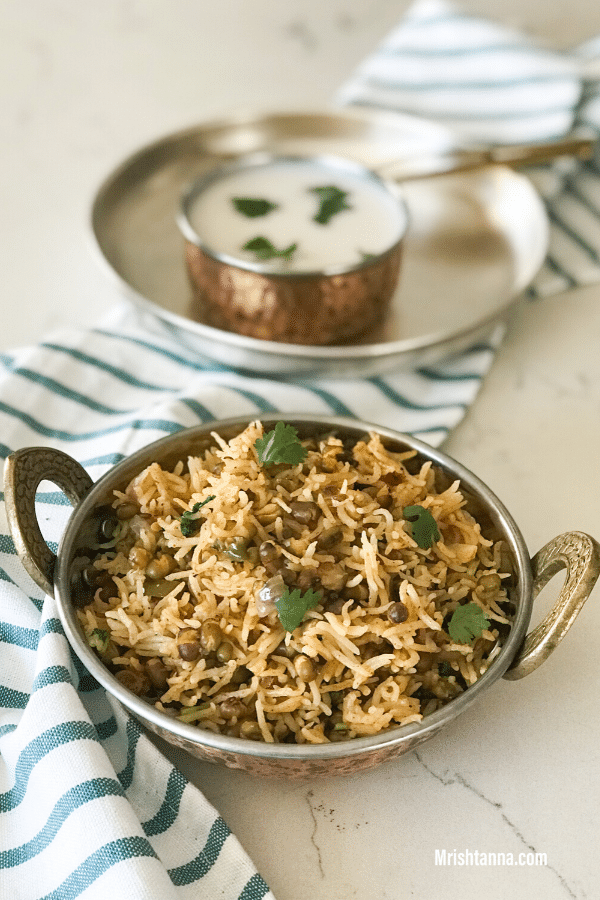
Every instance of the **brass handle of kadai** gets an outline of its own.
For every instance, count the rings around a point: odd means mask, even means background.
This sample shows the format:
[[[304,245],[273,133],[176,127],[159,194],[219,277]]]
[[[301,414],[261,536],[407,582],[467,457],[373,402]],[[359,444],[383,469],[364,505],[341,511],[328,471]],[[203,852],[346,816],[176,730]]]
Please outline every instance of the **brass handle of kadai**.
[[[47,594],[54,595],[54,571],[57,558],[48,546],[41,533],[35,509],[35,499],[38,486],[44,479],[54,483],[62,490],[73,505],[77,505],[92,487],[93,481],[85,470],[76,460],[61,451],[43,447],[31,447],[16,451],[7,458],[4,471],[5,502],[9,527],[18,554],[28,574]]]
[[[562,569],[566,569],[565,582],[554,606],[540,623],[528,635],[504,677],[510,680],[516,680],[529,674],[548,658],[572,625],[592,590],[600,573],[600,545],[586,533],[574,531],[557,536],[541,549],[532,559],[533,591],[534,599],[550,579]]]

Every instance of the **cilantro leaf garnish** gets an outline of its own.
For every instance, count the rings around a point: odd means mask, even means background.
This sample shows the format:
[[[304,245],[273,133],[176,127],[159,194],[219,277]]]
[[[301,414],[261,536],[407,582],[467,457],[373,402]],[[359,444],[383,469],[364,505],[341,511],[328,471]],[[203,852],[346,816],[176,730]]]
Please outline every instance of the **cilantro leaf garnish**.
[[[290,592],[289,588],[286,588],[281,597],[274,601],[281,624],[287,632],[292,632],[298,627],[307,611],[316,607],[322,600],[322,592],[308,589],[303,595],[299,589],[295,589]]]
[[[108,648],[110,640],[110,635],[108,630],[97,628],[95,628],[88,637],[88,643],[90,647],[97,650],[100,654],[104,654]]]
[[[215,499],[215,495],[211,495],[203,501],[199,501],[195,503],[191,510],[183,512],[180,522],[180,526],[181,532],[184,537],[188,537],[192,536],[200,525],[198,514],[201,509],[211,501]]]
[[[256,440],[254,446],[257,452],[260,464],[265,466],[283,463],[291,465],[296,465],[302,462],[307,455],[307,451],[300,442],[295,427],[278,421],[275,428],[262,437]]]
[[[310,191],[318,196],[320,203],[319,209],[313,220],[320,224],[328,224],[331,218],[335,215],[346,209],[351,209],[351,207],[346,201],[348,194],[337,187],[333,185],[327,185],[310,188]]]
[[[275,258],[281,258],[289,262],[298,245],[294,243],[281,250],[277,250],[270,240],[262,235],[255,238],[251,239],[244,244],[242,249],[252,252],[256,255],[257,260],[262,261],[266,261]]]
[[[278,204],[262,198],[232,197],[232,202],[237,211],[249,218],[260,217],[266,215],[278,207]]]
[[[418,545],[422,549],[428,549],[432,546],[434,542],[439,540],[441,536],[435,519],[429,510],[419,505],[412,505],[404,508],[403,512],[403,516],[410,526],[410,533]]]
[[[452,616],[448,625],[448,632],[453,641],[457,643],[466,644],[471,643],[475,638],[479,637],[482,633],[489,625],[489,619],[481,608],[476,603],[469,603],[457,607]]]

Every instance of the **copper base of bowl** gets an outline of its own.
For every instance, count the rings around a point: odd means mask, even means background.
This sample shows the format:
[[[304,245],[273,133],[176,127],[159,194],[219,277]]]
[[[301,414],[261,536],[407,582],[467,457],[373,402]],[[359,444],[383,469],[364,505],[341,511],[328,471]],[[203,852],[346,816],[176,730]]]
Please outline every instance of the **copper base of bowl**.
[[[400,244],[367,265],[349,272],[335,275],[313,274],[283,275],[259,273],[227,264],[208,255],[193,243],[186,241],[186,265],[192,289],[191,317],[208,325],[257,339],[308,345],[347,344],[375,333],[385,321],[399,278],[402,249]]]

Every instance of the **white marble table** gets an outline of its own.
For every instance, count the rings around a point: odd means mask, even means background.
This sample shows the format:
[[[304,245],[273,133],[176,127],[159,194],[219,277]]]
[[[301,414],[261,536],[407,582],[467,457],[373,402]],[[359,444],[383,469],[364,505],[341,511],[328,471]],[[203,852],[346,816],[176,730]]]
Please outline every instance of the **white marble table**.
[[[103,4],[7,0],[0,10],[0,154],[2,278],[2,348],[39,340],[50,328],[72,321],[88,325],[118,298],[94,260],[87,223],[90,200],[100,179],[125,155],[156,136],[241,107],[319,107],[398,18],[405,4],[381,0],[302,0],[221,0],[218,4],[192,0],[104,0]],[[299,784],[260,780],[172,755],[221,812],[280,900],[430,900],[529,898],[592,900],[600,895],[597,848],[600,831],[600,724],[596,686],[599,680],[593,635],[600,631],[600,591],[597,587],[568,638],[543,667],[521,682],[495,684],[481,704],[420,751],[359,777]],[[522,307],[473,408],[446,444],[447,451],[478,473],[506,503],[519,523],[532,552],[556,534],[576,527],[600,537],[600,465],[600,285]],[[551,5],[541,0],[480,0],[463,5],[534,28],[560,47],[600,33],[600,6],[588,0]],[[435,849],[451,852],[544,853],[547,865],[504,867],[436,865]],[[552,586],[539,597],[539,610],[546,609],[556,589]]]
[[[171,757],[196,781],[230,824],[280,900],[401,900],[405,898],[457,900],[524,900],[528,898],[592,900],[600,895],[597,847],[600,834],[600,728],[597,715],[598,661],[590,646],[600,627],[600,590],[598,586],[565,641],[541,668],[520,682],[501,681],[491,688],[484,701],[440,736],[413,753],[360,776],[297,785],[256,779],[234,772],[223,772],[173,753]],[[598,451],[600,447],[600,290],[591,288],[522,309],[474,406],[444,448],[482,476],[513,512],[533,553],[557,533],[576,528],[600,536]],[[466,852],[546,853],[546,867],[436,866],[435,850]],[[537,620],[554,597],[554,582],[539,596]]]

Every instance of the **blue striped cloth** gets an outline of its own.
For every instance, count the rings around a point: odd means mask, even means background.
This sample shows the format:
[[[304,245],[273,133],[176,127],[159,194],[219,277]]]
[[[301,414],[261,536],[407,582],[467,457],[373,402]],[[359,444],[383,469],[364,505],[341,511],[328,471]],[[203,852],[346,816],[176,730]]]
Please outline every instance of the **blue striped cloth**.
[[[419,115],[449,127],[467,143],[522,143],[555,140],[580,127],[600,132],[600,38],[593,39],[570,53],[548,50],[520,32],[464,12],[443,0],[420,0],[412,6],[400,24],[364,62],[338,93],[337,102],[373,108],[392,109]],[[550,252],[530,291],[530,297],[545,296],[580,285],[595,283],[600,279],[600,156],[585,162],[564,161],[528,170],[546,203],[551,225]]]
[[[164,759],[134,721],[111,702],[70,651],[59,622],[55,603],[31,582],[16,557],[2,505],[0,537],[0,895],[15,900],[104,900],[108,896],[138,900],[272,898],[270,891],[227,826],[202,795]],[[285,411],[346,414],[410,432],[439,445],[474,400],[501,335],[435,368],[353,381],[286,381],[240,375],[187,353],[175,336],[165,336],[150,318],[142,324],[125,303],[93,330],[56,332],[40,345],[0,356],[0,452],[3,457],[21,446],[45,444],[68,451],[97,479],[113,465],[149,441],[209,419]],[[422,113],[453,125],[469,138],[506,141],[554,138],[579,123],[600,124],[600,90],[591,75],[600,59],[600,38],[570,55],[550,53],[520,35],[430,1],[415,5],[401,24],[340,92],[339,102],[365,104]],[[600,183],[595,162],[564,169],[554,166],[536,174],[547,194],[553,229],[551,254],[532,291],[534,297],[598,279]],[[38,497],[40,525],[49,544],[55,549],[71,512],[63,495],[43,484]]]

